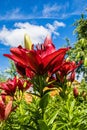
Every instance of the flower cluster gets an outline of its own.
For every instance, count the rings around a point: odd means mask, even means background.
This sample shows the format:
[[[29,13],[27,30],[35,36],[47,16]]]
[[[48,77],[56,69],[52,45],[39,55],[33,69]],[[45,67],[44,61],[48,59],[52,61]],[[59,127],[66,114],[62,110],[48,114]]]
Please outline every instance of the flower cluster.
[[[14,108],[13,106],[12,108],[12,105],[13,101],[18,99],[20,96],[18,97],[17,98],[18,94],[18,93],[22,92],[22,93],[28,89],[30,88],[31,84],[29,81],[22,78],[14,77],[13,79],[9,79],[5,82],[1,82],[0,85],[1,92],[0,95],[0,120],[4,120],[7,119],[7,118],[11,112]]]
[[[22,93],[29,89],[31,87],[33,87],[33,92],[40,97],[42,97],[44,94],[45,87],[62,87],[66,81],[70,81],[73,82],[75,78],[75,71],[76,69],[80,64],[81,63],[77,64],[75,62],[71,61],[67,61],[65,56],[70,47],[57,49],[55,47],[50,36],[47,36],[43,44],[37,44],[36,46],[32,44],[31,40],[29,39],[27,35],[25,35],[25,48],[24,48],[21,46],[20,46],[13,48],[10,49],[11,54],[5,54],[3,55],[14,61],[17,71],[18,72],[20,76],[18,77],[14,77],[14,79],[10,79],[5,82],[0,83],[1,94],[0,107],[0,120],[6,119],[12,109],[12,103],[17,95],[17,91],[22,92]],[[11,99],[6,105],[2,97],[5,96],[10,96],[11,98]],[[7,109],[9,109],[8,113],[7,114]]]

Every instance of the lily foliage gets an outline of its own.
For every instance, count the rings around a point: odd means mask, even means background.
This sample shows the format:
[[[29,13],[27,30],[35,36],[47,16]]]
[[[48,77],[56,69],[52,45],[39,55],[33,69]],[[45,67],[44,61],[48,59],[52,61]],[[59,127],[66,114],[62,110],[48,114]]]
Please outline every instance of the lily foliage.
[[[83,127],[81,126],[83,125],[84,130],[87,128],[86,124],[87,123],[83,121],[81,117],[84,112],[83,110],[82,112],[82,107],[80,108],[77,102],[77,99],[79,103],[79,94],[78,87],[73,88],[72,84],[75,79],[75,72],[77,68],[81,65],[81,62],[75,63],[77,62],[71,61],[68,58],[67,52],[70,50],[70,47],[56,49],[55,45],[54,45],[50,36],[47,36],[44,42],[45,43],[34,45],[31,41],[30,39],[26,34],[24,38],[25,47],[20,46],[16,47],[10,49],[11,54],[5,54],[3,55],[14,61],[15,66],[18,74],[12,79],[8,79],[8,80],[0,83],[0,121],[0,125],[1,129],[6,130],[20,130],[18,129],[25,130],[23,129],[30,130],[71,130],[75,129],[74,128],[78,130]],[[83,102],[81,105],[85,104]],[[84,110],[86,109],[85,107]]]

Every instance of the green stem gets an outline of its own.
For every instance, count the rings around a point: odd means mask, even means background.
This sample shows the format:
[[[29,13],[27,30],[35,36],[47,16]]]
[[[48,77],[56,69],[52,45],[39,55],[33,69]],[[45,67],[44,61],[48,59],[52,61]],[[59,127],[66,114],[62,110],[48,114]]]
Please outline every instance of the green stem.
[[[4,130],[3,129],[5,125],[5,121],[1,121],[0,124],[0,130]]]

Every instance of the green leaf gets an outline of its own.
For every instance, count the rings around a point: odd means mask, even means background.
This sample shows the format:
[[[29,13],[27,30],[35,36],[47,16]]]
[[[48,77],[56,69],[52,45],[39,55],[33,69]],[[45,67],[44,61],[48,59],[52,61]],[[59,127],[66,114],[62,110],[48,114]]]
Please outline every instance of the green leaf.
[[[59,111],[58,110],[56,111],[53,113],[52,113],[48,122],[48,125],[52,124],[56,118],[58,114]]]
[[[42,109],[46,108],[49,102],[50,96],[48,93],[46,94],[41,98],[40,103],[41,104],[39,104]]]
[[[58,124],[53,124],[52,130],[55,130],[57,125]]]
[[[47,124],[42,120],[40,120],[38,121],[40,130],[49,130]]]
[[[58,90],[56,88],[53,88],[45,90],[43,94],[45,95],[46,94],[52,91]]]

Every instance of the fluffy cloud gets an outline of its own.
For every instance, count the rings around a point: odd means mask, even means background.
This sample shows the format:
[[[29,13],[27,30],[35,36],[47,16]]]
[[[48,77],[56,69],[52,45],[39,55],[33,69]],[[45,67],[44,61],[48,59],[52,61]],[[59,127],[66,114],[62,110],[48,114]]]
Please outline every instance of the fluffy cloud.
[[[49,28],[50,32],[58,36],[60,34],[54,30],[57,30],[58,28],[59,27],[65,27],[65,24],[62,22],[54,21],[53,25],[48,23],[48,24],[45,26]]]
[[[5,26],[3,26],[3,27],[0,31],[0,42],[1,42],[6,45],[14,46],[18,46],[19,44],[23,45],[24,39],[24,34],[26,33],[30,36],[31,40],[34,44],[41,43],[42,43],[45,38],[48,34],[50,35],[54,34],[55,36],[60,34],[57,32],[58,27],[64,27],[65,25],[64,23],[56,21],[55,20],[53,24],[49,24],[49,23],[44,26],[42,26],[31,24],[27,22],[23,23],[15,23],[14,25],[14,29],[9,29]]]

